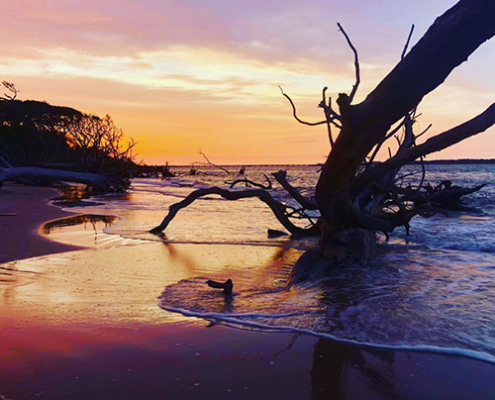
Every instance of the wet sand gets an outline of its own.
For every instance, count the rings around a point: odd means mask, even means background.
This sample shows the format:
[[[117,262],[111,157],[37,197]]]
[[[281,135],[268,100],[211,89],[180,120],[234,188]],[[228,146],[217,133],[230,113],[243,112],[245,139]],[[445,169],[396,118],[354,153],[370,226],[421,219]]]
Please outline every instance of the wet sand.
[[[60,242],[51,242],[35,234],[41,221],[69,215],[45,202],[54,194],[53,190],[10,186],[1,195],[2,205],[11,204],[12,208],[1,211],[21,213],[27,216],[8,226],[12,234],[0,244],[0,253],[16,255],[18,260],[0,264],[4,279],[0,284],[0,399],[137,399],[338,399],[492,399],[495,392],[494,366],[464,358],[407,352],[371,351],[303,335],[255,332],[234,329],[164,311],[158,307],[158,298],[165,287],[180,280],[207,273],[222,277],[232,269],[245,268],[253,278],[279,254],[276,248],[241,246],[150,243],[140,240],[128,240],[101,232],[106,222],[84,221],[72,226],[52,224],[50,236]],[[25,259],[49,250],[60,253]],[[30,246],[23,252],[27,237],[39,246]],[[74,243],[86,245],[87,249],[72,251]],[[7,252],[7,243],[19,253]],[[283,257],[295,257],[296,253],[285,252]],[[219,309],[224,304],[219,296]],[[15,199],[24,199],[14,204]]]
[[[49,204],[48,200],[58,196],[59,192],[55,189],[43,187],[31,187],[6,183],[0,190],[0,214],[15,214],[15,216],[0,216],[0,230],[2,234],[2,239],[0,247],[0,263],[8,261],[73,250],[78,247],[66,245],[49,240],[37,234],[38,227],[48,220],[65,217],[69,214],[56,207]]]

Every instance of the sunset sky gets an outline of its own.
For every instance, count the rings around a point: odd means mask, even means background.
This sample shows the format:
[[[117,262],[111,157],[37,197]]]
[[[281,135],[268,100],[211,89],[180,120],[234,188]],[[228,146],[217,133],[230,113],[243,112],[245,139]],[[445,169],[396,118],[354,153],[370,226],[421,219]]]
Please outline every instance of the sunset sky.
[[[437,16],[455,4],[455,0],[424,0],[408,1],[386,0],[252,0],[248,1],[204,0],[46,0],[18,0],[3,2],[0,17],[1,42],[0,79],[14,82],[20,91],[20,99],[44,100],[55,105],[64,105],[103,116],[109,113],[118,126],[138,141],[138,159],[150,163],[188,163],[201,159],[199,148],[214,162],[227,164],[274,163],[315,163],[323,161],[329,149],[325,126],[311,127],[299,125],[292,119],[290,107],[276,86],[280,85],[297,102],[300,116],[310,120],[320,120],[322,111],[317,108],[323,86],[329,86],[328,93],[335,97],[340,92],[349,92],[354,80],[352,54],[335,24],[342,24],[358,49],[361,63],[362,83],[356,99],[361,101],[397,62],[412,23],[417,24],[413,44],[421,37]],[[423,115],[419,121],[420,128],[434,123],[430,134],[439,133],[484,111],[495,99],[495,40],[486,43],[450,76],[444,85],[426,97],[419,110]],[[494,158],[495,128],[429,158]]]

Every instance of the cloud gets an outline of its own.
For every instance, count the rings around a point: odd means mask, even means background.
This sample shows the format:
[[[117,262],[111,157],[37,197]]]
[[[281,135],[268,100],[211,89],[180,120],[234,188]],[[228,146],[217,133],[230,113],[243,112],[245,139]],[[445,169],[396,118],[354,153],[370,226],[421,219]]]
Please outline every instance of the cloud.
[[[314,71],[317,65],[320,71],[331,66],[333,70],[346,69],[342,62],[351,60],[350,52],[334,24],[342,17],[346,20],[351,37],[355,39],[364,55],[373,54],[366,49],[371,41],[362,39],[369,37],[369,28],[375,36],[382,30],[381,36],[390,35],[386,24],[377,23],[370,27],[369,7],[362,6],[352,11],[353,18],[349,19],[349,6],[344,2],[324,2],[313,0],[302,3],[296,0],[278,1],[233,2],[223,1],[182,1],[178,0],[142,1],[121,0],[117,2],[109,0],[88,0],[84,2],[72,0],[59,1],[21,0],[7,3],[2,11],[4,22],[0,27],[0,31],[11,39],[7,47],[46,48],[62,48],[82,51],[90,55],[125,56],[132,57],[139,53],[157,51],[179,46],[202,48],[239,55],[245,58],[275,65],[302,64],[309,60],[307,73]],[[381,51],[380,57],[387,57],[387,52]],[[399,53],[399,46],[395,51]]]
[[[140,143],[155,157],[164,152],[185,158],[189,147],[205,147],[205,131],[208,135],[208,154],[231,161],[237,157],[266,160],[273,154],[274,159],[310,161],[321,161],[321,153],[327,151],[325,127],[310,132],[292,120],[290,108],[276,86],[281,85],[297,104],[300,116],[309,120],[320,120],[322,110],[317,108],[323,86],[329,86],[328,94],[335,98],[338,93],[349,91],[354,81],[353,55],[335,24],[341,22],[359,51],[362,81],[356,100],[361,101],[398,61],[411,23],[416,23],[415,43],[436,17],[452,5],[452,0],[401,2],[394,1],[344,0],[327,1],[317,0],[254,0],[243,2],[220,0],[85,0],[16,0],[2,4],[0,34],[9,40],[0,41],[0,76],[16,83],[24,98],[35,98],[78,108],[88,112],[111,113],[131,134],[140,136]],[[494,43],[488,43],[464,65],[457,69],[442,88],[426,98],[421,110],[425,112],[424,121],[434,122],[434,129],[441,129],[481,111],[495,88],[489,78],[495,57]],[[165,149],[159,146],[165,140],[171,147]],[[235,146],[231,137],[240,142]]]
[[[232,76],[227,76],[219,79],[215,79],[199,78],[193,75],[179,74],[163,74],[158,77],[167,80],[175,80],[190,84],[197,85],[227,86],[240,87],[244,87],[248,86],[261,84],[263,82],[250,79],[245,79],[240,77]]]

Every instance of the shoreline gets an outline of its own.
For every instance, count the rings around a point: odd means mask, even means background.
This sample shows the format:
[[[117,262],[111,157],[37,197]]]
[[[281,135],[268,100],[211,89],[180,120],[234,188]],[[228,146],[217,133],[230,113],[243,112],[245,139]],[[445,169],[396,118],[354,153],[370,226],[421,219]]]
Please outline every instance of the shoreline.
[[[56,206],[50,204],[51,199],[60,194],[56,188],[27,186],[7,183],[0,190],[0,213],[12,213],[16,216],[0,216],[0,231],[9,233],[4,235],[0,249],[0,263],[19,260],[32,257],[83,249],[83,247],[68,245],[52,241],[38,234],[38,229],[48,221],[72,215]]]
[[[165,286],[194,272],[195,260],[225,256],[229,246],[154,243],[105,249],[87,249],[52,242],[34,233],[37,237],[26,242],[23,236],[33,236],[32,228],[50,220],[74,215],[47,204],[54,189],[39,188],[34,195],[28,195],[31,189],[16,185],[3,194],[2,200],[23,198],[22,205],[29,207],[34,216],[25,212],[25,224],[11,224],[11,240],[20,239],[23,243],[39,243],[39,247],[30,245],[31,254],[46,250],[43,257],[17,260],[15,273],[32,273],[18,285],[0,285],[0,396],[13,400],[24,398],[84,399],[90,396],[97,399],[120,398],[246,399],[259,398],[314,399],[351,398],[376,399],[412,398],[430,399],[491,398],[495,390],[492,365],[460,357],[403,351],[388,351],[365,349],[305,335],[239,330],[202,320],[187,318],[161,310],[156,297]],[[145,264],[146,276],[138,275],[126,265],[132,259]],[[25,256],[19,244],[15,250]]]

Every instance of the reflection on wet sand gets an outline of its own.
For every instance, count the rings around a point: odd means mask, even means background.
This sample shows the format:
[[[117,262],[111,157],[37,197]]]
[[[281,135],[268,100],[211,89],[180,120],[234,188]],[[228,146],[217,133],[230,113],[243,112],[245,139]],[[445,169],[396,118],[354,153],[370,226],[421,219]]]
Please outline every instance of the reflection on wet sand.
[[[314,347],[313,364],[311,371],[311,381],[314,399],[318,400],[337,399],[346,391],[346,383],[352,379],[352,374],[359,374],[366,383],[365,387],[387,399],[407,399],[400,392],[400,388],[396,388],[397,382],[393,366],[395,353],[391,351],[365,351],[353,346],[347,346],[325,339],[319,339]],[[377,363],[369,362],[374,359]]]
[[[95,393],[105,392],[108,398],[137,398],[131,388],[142,387],[146,398],[206,398],[214,393],[231,391],[236,399],[262,398],[271,390],[270,397],[327,399],[338,398],[392,399],[415,398],[442,398],[439,389],[432,388],[431,393],[418,393],[416,387],[427,387],[433,383],[450,384],[449,393],[464,392],[452,379],[462,371],[479,390],[479,398],[490,398],[489,367],[456,358],[393,352],[374,352],[302,335],[291,341],[292,335],[244,332],[219,326],[204,330],[206,322],[166,312],[159,308],[157,296],[166,288],[187,289],[197,300],[209,302],[207,307],[218,312],[235,312],[253,300],[249,295],[260,287],[277,287],[282,286],[298,253],[295,249],[260,246],[176,244],[155,242],[145,244],[99,248],[24,260],[0,266],[14,281],[1,286],[0,323],[0,394],[16,398],[46,393],[55,398],[83,399]],[[208,289],[200,277],[219,279],[232,276],[239,294],[230,298]],[[452,361],[457,365],[451,372],[441,368]],[[280,352],[280,343],[288,341],[287,351]],[[55,386],[46,380],[65,382]],[[218,382],[218,375],[229,377]]]
[[[49,235],[50,233],[58,228],[69,227],[71,226],[82,225],[86,228],[87,224],[90,224],[95,232],[97,229],[97,224],[101,223],[104,224],[104,227],[109,227],[118,220],[118,217],[101,215],[82,214],[75,216],[59,219],[45,223],[42,228],[42,230],[45,235]]]
[[[82,362],[80,355],[89,352],[87,357],[101,362],[108,357],[101,347],[110,347],[117,353],[126,346],[145,346],[163,336],[172,335],[180,337],[183,330],[180,326],[187,323],[187,332],[206,324],[203,320],[186,318],[178,314],[166,312],[159,308],[157,297],[165,287],[182,280],[197,276],[206,275],[215,277],[234,274],[237,270],[255,277],[263,273],[279,250],[272,247],[258,247],[230,245],[191,245],[154,242],[145,244],[91,249],[24,260],[1,266],[14,275],[11,284],[1,286],[0,309],[0,348],[0,376],[7,377],[30,376],[34,381],[44,368],[40,368],[37,361],[39,354],[46,354],[47,359],[62,357],[78,365]],[[221,311],[233,312],[235,299],[217,298]],[[167,343],[166,347],[174,347],[180,339],[174,339],[175,343]],[[166,359],[164,363],[174,361]],[[93,372],[87,371],[89,377]]]
[[[113,216],[86,214],[82,214],[47,222],[41,227],[39,232],[52,240],[66,244],[76,245],[84,247],[97,247],[110,244],[114,242],[124,240],[118,235],[105,234],[105,229],[111,226],[117,222],[120,218]]]
[[[8,274],[9,281],[1,286],[3,302],[0,309],[4,315],[24,315],[49,320],[53,323],[83,323],[88,322],[117,325],[160,323],[175,320],[186,320],[182,316],[165,312],[159,308],[157,298],[164,288],[183,280],[199,276],[217,279],[226,276],[232,277],[240,291],[244,291],[248,278],[260,282],[275,278],[278,271],[267,270],[266,266],[271,264],[274,255],[280,250],[272,247],[258,247],[230,245],[194,245],[153,242],[135,244],[131,242],[128,246],[109,246],[18,261],[2,265],[0,271]],[[219,298],[220,307],[232,307]]]
[[[62,186],[58,188],[60,195],[52,200],[54,205],[67,208],[73,207],[96,206],[103,204],[101,203],[87,200],[94,194],[87,190],[86,185],[72,185],[70,186]]]

